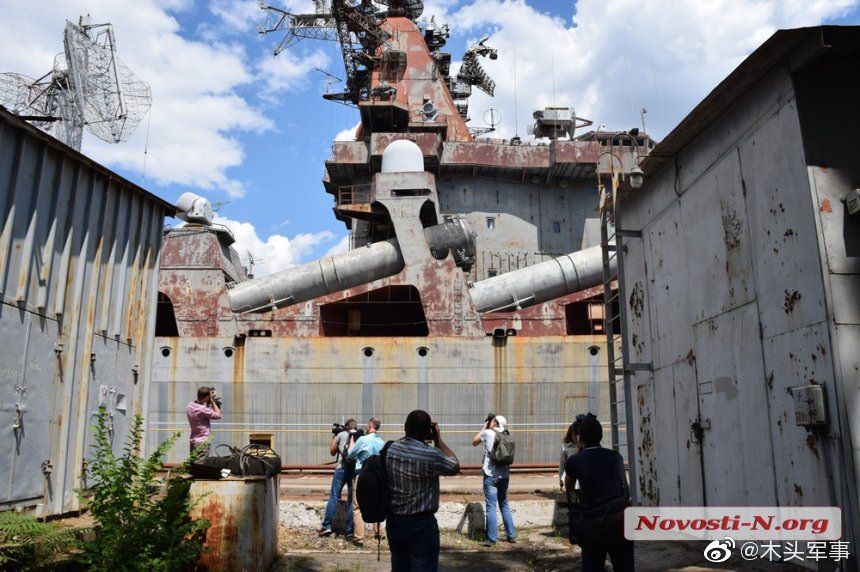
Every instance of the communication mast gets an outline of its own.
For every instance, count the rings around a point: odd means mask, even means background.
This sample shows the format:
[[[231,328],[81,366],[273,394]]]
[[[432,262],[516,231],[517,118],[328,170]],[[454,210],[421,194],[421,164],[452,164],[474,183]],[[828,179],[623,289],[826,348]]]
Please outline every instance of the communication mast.
[[[151,93],[149,85],[136,77],[116,55],[115,40],[111,24],[91,24],[89,16],[80,18],[77,25],[67,20],[64,35],[64,52],[55,57],[53,70],[36,79],[17,73],[0,73],[0,104],[74,148],[80,150],[83,127],[98,138],[111,143],[126,141],[142,120],[151,105]]]

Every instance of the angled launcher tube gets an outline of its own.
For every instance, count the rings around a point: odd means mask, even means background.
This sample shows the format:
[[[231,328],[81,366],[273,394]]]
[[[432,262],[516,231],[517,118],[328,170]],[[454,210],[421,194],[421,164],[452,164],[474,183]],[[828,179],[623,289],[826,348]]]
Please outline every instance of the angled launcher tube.
[[[298,303],[371,282],[396,274],[402,270],[405,263],[396,238],[371,244],[272,274],[236,284],[228,292],[233,311],[239,313],[269,310]],[[441,260],[451,252],[458,266],[467,270],[471,267],[475,254],[475,237],[465,219],[456,219],[423,230],[433,256]]]
[[[480,312],[511,311],[534,305],[602,284],[604,279],[601,246],[595,246],[534,265],[475,283],[469,291],[476,309]],[[615,256],[611,261],[612,272],[615,273]]]

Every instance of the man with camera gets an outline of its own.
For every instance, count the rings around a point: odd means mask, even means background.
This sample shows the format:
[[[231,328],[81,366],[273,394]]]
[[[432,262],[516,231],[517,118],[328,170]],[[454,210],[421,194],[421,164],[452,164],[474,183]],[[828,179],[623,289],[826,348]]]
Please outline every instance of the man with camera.
[[[437,570],[440,546],[439,530],[435,515],[439,507],[440,486],[439,477],[456,475],[460,470],[459,462],[454,454],[442,440],[439,428],[426,411],[414,410],[407,416],[405,424],[405,437],[388,446],[385,461],[390,497],[390,507],[386,523],[386,528],[391,555],[392,571],[433,572]],[[432,440],[433,446],[426,444]]]
[[[498,521],[496,511],[498,506],[501,512],[508,543],[515,543],[515,529],[511,510],[507,497],[510,475],[509,464],[496,461],[493,454],[499,444],[502,434],[506,432],[506,420],[503,416],[490,413],[487,417],[481,429],[474,437],[472,443],[474,447],[483,444],[483,489],[485,498],[487,533],[487,540],[484,545],[488,547],[495,546],[498,540]]]
[[[377,434],[382,422],[377,418],[371,417],[367,423],[364,435],[354,440],[348,451],[349,458],[353,460],[355,464],[353,486],[353,491],[357,491],[363,462],[372,456],[379,454],[386,442]],[[365,533],[365,523],[362,518],[356,495],[353,495],[354,537],[355,544],[362,546]],[[374,526],[374,533],[378,534],[380,526],[377,522]]]
[[[355,463],[348,455],[348,451],[352,443],[365,433],[356,429],[357,423],[355,419],[349,418],[344,424],[334,423],[332,430],[333,437],[329,446],[331,456],[339,456],[339,462],[333,476],[330,492],[322,525],[317,529],[319,536],[330,536],[332,532],[332,522],[338,502],[341,498],[342,490],[346,485],[348,493],[346,532],[348,536],[352,536],[354,527],[353,516],[353,483]]]
[[[197,390],[197,400],[189,403],[186,411],[191,430],[190,439],[190,453],[197,459],[208,457],[209,453],[209,440],[211,436],[211,419],[221,419],[221,401],[214,388],[202,386]]]

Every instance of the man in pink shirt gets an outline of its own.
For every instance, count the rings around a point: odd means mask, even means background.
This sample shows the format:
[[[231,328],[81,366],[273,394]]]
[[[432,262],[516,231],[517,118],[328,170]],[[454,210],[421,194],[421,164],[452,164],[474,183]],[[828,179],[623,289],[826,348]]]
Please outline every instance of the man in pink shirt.
[[[189,403],[187,407],[187,416],[191,428],[190,441],[190,453],[199,459],[208,456],[209,450],[208,442],[211,435],[210,419],[221,419],[221,411],[216,399],[216,391],[208,387],[199,387],[197,394],[197,400]]]

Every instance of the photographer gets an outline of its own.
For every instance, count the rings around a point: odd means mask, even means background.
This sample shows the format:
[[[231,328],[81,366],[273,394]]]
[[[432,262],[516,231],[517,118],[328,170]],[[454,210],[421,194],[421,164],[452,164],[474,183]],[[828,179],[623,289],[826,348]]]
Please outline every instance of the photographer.
[[[340,456],[340,461],[334,473],[324,518],[321,526],[317,529],[319,536],[330,536],[332,532],[332,522],[338,502],[341,498],[342,491],[345,485],[348,491],[347,516],[346,529],[347,535],[352,536],[354,527],[353,516],[353,483],[355,462],[348,457],[348,451],[352,443],[358,437],[356,429],[357,421],[351,418],[346,421],[344,425],[334,424],[332,429],[333,437],[329,446],[331,456]]]
[[[197,400],[189,403],[186,411],[191,430],[190,439],[190,454],[198,458],[209,457],[209,440],[211,436],[211,419],[221,419],[220,400],[212,387],[200,387],[197,392]]]
[[[502,416],[490,413],[481,429],[473,438],[472,445],[477,446],[483,444],[483,489],[485,498],[487,533],[487,540],[484,545],[488,547],[495,546],[498,540],[498,523],[496,509],[500,509],[508,543],[515,543],[515,529],[511,510],[507,497],[510,475],[509,465],[496,462],[492,457],[492,453],[499,439],[499,435],[506,430],[506,419]]]
[[[383,439],[377,434],[382,423],[378,418],[371,417],[367,423],[364,435],[355,440],[349,449],[348,456],[355,461],[355,475],[353,483],[353,491],[357,491],[363,462],[372,456],[379,454],[385,443]],[[353,511],[354,519],[354,543],[361,546],[365,535],[365,526],[358,503],[357,495],[354,495]],[[373,525],[375,535],[379,533],[379,523]]]
[[[443,441],[438,426],[426,411],[416,410],[408,414],[405,423],[405,437],[392,443],[387,450],[385,465],[387,471],[390,495],[390,509],[386,523],[386,527],[393,571],[434,571],[438,569],[440,542],[438,525],[435,516],[439,506],[440,485],[439,475],[453,476],[460,472],[460,465],[455,455]],[[434,442],[435,447],[427,444],[430,440]]]

